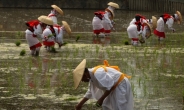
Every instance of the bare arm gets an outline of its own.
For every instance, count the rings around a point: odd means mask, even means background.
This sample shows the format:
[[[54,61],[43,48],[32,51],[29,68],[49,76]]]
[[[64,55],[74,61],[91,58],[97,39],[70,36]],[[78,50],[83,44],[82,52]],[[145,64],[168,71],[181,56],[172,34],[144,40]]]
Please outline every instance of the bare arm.
[[[81,109],[83,105],[83,104],[89,99],[84,97],[75,107],[75,110],[81,110]]]
[[[97,102],[96,104],[99,104],[101,106],[103,102],[104,99],[112,92],[113,88],[113,86],[110,90],[106,90],[102,96]]]

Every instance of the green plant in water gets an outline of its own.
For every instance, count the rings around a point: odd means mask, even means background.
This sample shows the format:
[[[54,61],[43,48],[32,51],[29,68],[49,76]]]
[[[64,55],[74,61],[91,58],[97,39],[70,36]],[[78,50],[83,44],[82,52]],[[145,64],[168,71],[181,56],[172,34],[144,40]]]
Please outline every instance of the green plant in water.
[[[53,47],[51,47],[51,52],[55,52],[54,53],[56,52],[56,49]]]
[[[16,38],[21,38],[21,32],[19,30],[16,35]]]
[[[25,49],[24,49],[20,52],[20,56],[24,56],[26,53]]]
[[[124,45],[129,45],[129,43],[130,42],[126,41],[125,40]]]
[[[69,97],[71,98],[66,98],[65,101],[70,101],[77,100],[77,98],[73,97]]]
[[[79,39],[80,39],[81,35],[79,35],[81,34],[77,35],[76,40],[77,43]]]
[[[16,46],[20,46],[21,45],[21,41],[17,41],[15,42]]]

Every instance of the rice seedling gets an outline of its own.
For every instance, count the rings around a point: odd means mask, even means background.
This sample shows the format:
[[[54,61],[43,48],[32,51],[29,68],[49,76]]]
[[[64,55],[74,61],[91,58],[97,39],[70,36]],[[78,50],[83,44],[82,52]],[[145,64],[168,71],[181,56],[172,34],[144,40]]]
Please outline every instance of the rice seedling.
[[[16,47],[17,46],[20,46],[21,45],[21,41],[19,40],[15,42]]]
[[[24,48],[23,51],[22,49],[19,55],[21,56],[25,56],[26,52]]]

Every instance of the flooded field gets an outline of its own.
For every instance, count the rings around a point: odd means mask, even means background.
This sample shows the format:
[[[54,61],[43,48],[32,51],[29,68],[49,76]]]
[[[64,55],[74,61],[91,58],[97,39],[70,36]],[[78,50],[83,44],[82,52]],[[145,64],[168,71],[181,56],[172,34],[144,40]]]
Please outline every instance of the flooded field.
[[[176,27],[176,33],[166,33],[167,37],[163,43],[159,44],[154,34],[147,40],[145,44],[135,47],[129,45],[125,45],[124,41],[128,41],[127,33],[125,32],[129,22],[133,17],[135,13],[145,14],[148,18],[152,15],[160,15],[160,13],[152,12],[154,13],[146,12],[129,12],[117,10],[116,20],[117,25],[116,26],[117,31],[112,33],[110,44],[103,45],[99,44],[93,44],[91,29],[91,22],[93,15],[94,10],[83,10],[83,14],[78,10],[63,10],[66,13],[64,17],[59,17],[59,19],[68,21],[73,31],[72,36],[64,37],[64,42],[69,43],[60,48],[56,48],[57,53],[49,53],[42,45],[39,57],[32,57],[29,53],[29,46],[25,40],[24,35],[19,33],[26,29],[22,23],[22,22],[30,19],[34,19],[43,14],[47,14],[51,11],[47,9],[40,10],[36,9],[30,9],[26,10],[18,9],[13,10],[9,9],[0,9],[0,16],[5,15],[0,22],[2,26],[1,31],[15,31],[15,33],[9,34],[2,34],[6,32],[1,32],[0,37],[0,108],[4,110],[74,110],[74,106],[79,102],[87,90],[88,84],[82,83],[77,90],[73,90],[73,81],[72,72],[76,65],[85,58],[87,59],[87,67],[92,67],[98,65],[103,64],[103,60],[108,60],[110,65],[118,65],[121,69],[121,71],[133,77],[130,80],[134,97],[134,110],[184,110],[184,56],[184,41],[183,24]],[[96,108],[94,99],[85,104],[82,110],[101,110],[101,108]],[[21,50],[25,50],[26,54],[24,56],[20,56]],[[21,40],[21,45],[17,47],[14,43]],[[77,43],[75,40],[77,36],[81,36]]]
[[[181,36],[184,34],[168,34],[168,39],[162,44],[158,44],[157,40],[153,35],[143,46],[134,47],[130,45],[125,45],[112,40],[111,44],[103,46],[99,44],[93,44],[89,42],[89,39],[80,39],[79,42],[75,42],[70,39],[65,39],[65,41],[70,42],[65,46],[61,47],[60,49],[56,47],[57,53],[48,53],[43,46],[39,57],[34,57],[30,56],[28,46],[25,40],[22,40],[20,46],[15,46],[16,39],[11,40],[7,39],[1,39],[0,46],[0,96],[0,108],[9,110],[10,109],[30,109],[35,110],[46,109],[69,110],[73,110],[75,105],[83,96],[87,89],[87,84],[82,83],[77,90],[73,90],[73,82],[72,71],[81,60],[85,58],[87,59],[87,66],[92,67],[103,63],[103,60],[108,60],[110,65],[118,65],[121,69],[122,72],[132,76],[131,80],[132,89],[134,96],[134,106],[135,110],[184,110],[183,102],[184,92],[184,70],[183,66],[184,58],[183,58],[184,50],[183,46],[184,40]],[[84,107],[83,110],[101,110],[100,108],[96,108],[94,100],[90,100]],[[126,34],[116,40],[118,41],[122,41],[127,38]],[[25,56],[20,56],[21,50],[26,50]]]

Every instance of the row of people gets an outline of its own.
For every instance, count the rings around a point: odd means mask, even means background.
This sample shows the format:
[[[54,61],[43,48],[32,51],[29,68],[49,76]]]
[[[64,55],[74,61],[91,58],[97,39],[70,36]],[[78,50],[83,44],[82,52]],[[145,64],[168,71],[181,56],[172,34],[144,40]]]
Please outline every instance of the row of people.
[[[63,41],[63,37],[65,33],[71,34],[71,30],[70,27],[66,21],[62,21],[62,25],[59,25],[57,22],[57,15],[58,13],[63,14],[63,12],[59,7],[55,5],[51,5],[52,8],[51,13],[47,16],[43,15],[39,17],[38,16],[38,20],[33,20],[26,22],[27,27],[28,27],[26,31],[25,32],[25,36],[28,43],[29,47],[31,51],[31,55],[36,56],[38,56],[43,42],[43,45],[45,45],[45,47],[49,52],[54,46],[56,42],[60,48],[62,46],[64,42]],[[39,38],[43,40],[41,41],[39,41]]]
[[[138,45],[139,41],[140,43],[144,43],[146,39],[150,37],[151,35],[151,31],[153,31],[154,35],[157,36],[159,41],[163,41],[166,38],[165,33],[165,24],[167,24],[168,28],[169,29],[173,32],[175,32],[175,29],[173,27],[174,22],[178,22],[176,23],[181,24],[182,20],[182,16],[180,12],[178,11],[176,11],[176,13],[172,15],[165,13],[164,14],[160,16],[158,20],[157,19],[155,16],[152,16],[152,19],[147,19],[143,16],[138,14],[137,13],[130,23],[127,29],[128,36],[131,40],[132,45]],[[139,36],[141,33],[141,39]]]

